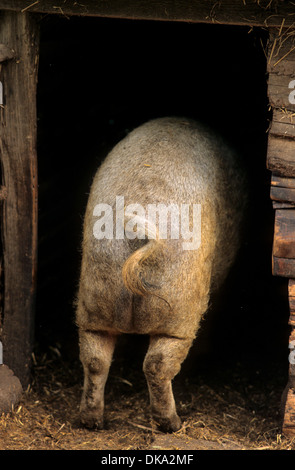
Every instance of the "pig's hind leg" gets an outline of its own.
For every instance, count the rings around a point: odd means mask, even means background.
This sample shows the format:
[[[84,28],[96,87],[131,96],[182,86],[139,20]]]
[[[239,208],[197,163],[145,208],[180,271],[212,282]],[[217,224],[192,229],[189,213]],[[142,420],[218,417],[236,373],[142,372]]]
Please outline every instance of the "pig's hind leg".
[[[148,385],[152,414],[161,429],[166,432],[174,432],[181,428],[181,420],[177,414],[176,410],[171,381],[181,369],[181,364],[186,357],[192,343],[192,339],[182,339],[174,337],[164,336],[151,336],[148,350],[144,361],[143,368]]]
[[[104,421],[104,391],[114,350],[116,340],[116,336],[104,331],[100,331],[80,330],[79,334],[80,346],[80,357],[84,371],[84,385],[80,408],[80,420],[83,425],[90,428],[102,429]]]

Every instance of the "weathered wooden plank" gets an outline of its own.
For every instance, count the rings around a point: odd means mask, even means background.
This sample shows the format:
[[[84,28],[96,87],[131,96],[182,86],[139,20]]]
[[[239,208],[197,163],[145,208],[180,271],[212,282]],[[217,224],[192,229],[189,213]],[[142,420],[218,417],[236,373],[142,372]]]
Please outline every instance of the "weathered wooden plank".
[[[291,29],[280,28],[279,30],[270,28],[270,39],[268,49],[268,54],[267,69],[269,73],[268,86],[268,91],[269,101],[272,106],[276,108],[285,108],[294,112],[295,106],[294,94],[295,82],[295,43],[294,36]]]
[[[274,235],[273,246],[273,256],[280,258],[286,258],[295,259],[295,210],[276,210],[275,217]]]
[[[267,64],[269,72],[274,72],[278,74],[283,75],[286,73],[294,73],[294,69],[292,72],[292,63],[294,63],[295,57],[295,49],[294,47],[295,43],[294,32],[293,28],[285,28],[286,24],[287,23],[283,22],[280,28],[269,28],[268,60]],[[293,9],[293,17],[294,15],[294,7]]]
[[[274,108],[273,113],[272,122],[269,133],[272,135],[279,137],[284,137],[295,138],[295,112],[289,111],[284,108]]]
[[[295,208],[295,203],[290,203],[273,201],[272,204],[272,206],[274,210],[281,209],[291,209]]]
[[[281,203],[285,203],[285,207],[279,205],[273,207],[279,209],[288,208],[292,208],[295,203],[295,178],[285,178],[281,176],[272,175],[271,180],[270,197],[272,201],[276,201]]]
[[[295,297],[290,297],[289,295],[289,304],[290,314],[294,316],[295,314]]]
[[[281,176],[288,177],[295,177],[295,140],[291,139],[287,139],[276,137],[270,134],[268,139],[267,160],[267,168],[276,174]]]
[[[281,258],[274,256],[272,256],[272,271],[273,275],[283,277],[290,278],[294,278],[295,280],[295,259],[285,258]]]
[[[8,60],[9,60],[16,56],[15,55],[14,51],[13,51],[4,44],[0,44],[0,63],[5,61]]]
[[[34,307],[36,284],[37,242],[37,166],[36,143],[36,102],[38,51],[38,28],[34,17],[26,13],[6,12],[0,14],[0,42],[16,52],[17,59],[1,64],[0,80],[3,84],[4,104],[0,109],[0,147],[3,183],[7,189],[7,198],[2,204],[2,228],[4,267],[4,302],[3,329],[4,363],[8,365],[20,379],[23,385],[28,384],[33,341]]]
[[[287,202],[291,202],[295,203],[295,188],[287,188],[275,187],[271,187],[270,196],[271,199],[276,201]]]
[[[290,279],[288,283],[288,293],[289,297],[295,297],[295,279]]]
[[[176,2],[172,0],[114,0],[108,1],[86,0],[79,2],[72,0],[36,0],[0,0],[0,10],[26,11],[52,14],[107,17],[138,19],[147,19],[172,21],[181,21],[228,24],[259,26],[281,26],[283,21],[285,26],[291,26],[294,20],[294,7],[292,2],[272,2],[268,0],[256,2],[245,2],[233,0],[223,0],[216,2],[205,0],[180,0]]]
[[[278,108],[289,109],[291,112],[295,107],[293,100],[293,93],[294,87],[290,85],[292,85],[295,77],[293,73],[295,66],[295,61],[292,65],[292,69],[287,72],[290,72],[285,74],[287,75],[281,76],[275,73],[270,73],[268,83],[268,95],[271,106]]]
[[[295,189],[295,178],[287,178],[278,176],[273,174],[271,178],[271,185],[272,187],[287,188],[291,188]]]

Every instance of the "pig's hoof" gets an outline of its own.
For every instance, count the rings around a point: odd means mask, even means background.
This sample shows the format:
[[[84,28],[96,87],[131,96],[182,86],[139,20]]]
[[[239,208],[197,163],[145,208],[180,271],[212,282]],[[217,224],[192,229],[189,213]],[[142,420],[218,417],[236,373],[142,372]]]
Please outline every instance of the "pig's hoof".
[[[104,424],[103,417],[99,417],[92,412],[86,411],[81,411],[80,414],[80,422],[82,426],[89,429],[93,429],[102,430],[104,426]]]
[[[169,433],[178,431],[181,427],[182,423],[178,415],[176,413],[173,417],[169,418],[158,418],[156,419],[159,425],[159,429],[164,432]]]

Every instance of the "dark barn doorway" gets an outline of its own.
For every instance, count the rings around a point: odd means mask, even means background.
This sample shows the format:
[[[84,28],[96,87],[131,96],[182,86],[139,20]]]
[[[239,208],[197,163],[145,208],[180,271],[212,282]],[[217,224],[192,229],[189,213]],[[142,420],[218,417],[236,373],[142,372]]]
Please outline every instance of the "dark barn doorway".
[[[222,133],[243,156],[250,176],[251,214],[247,228],[247,241],[226,293],[226,300],[214,315],[208,317],[200,334],[200,340],[186,362],[184,370],[194,376],[198,367],[195,358],[205,352],[206,360],[217,369],[224,364],[248,363],[254,374],[261,368],[280,369],[283,383],[287,373],[287,285],[284,279],[273,278],[271,272],[271,252],[273,228],[273,213],[269,196],[270,175],[266,168],[266,149],[269,114],[267,96],[265,45],[268,33],[261,29],[198,24],[85,18],[60,18],[47,16],[41,19],[41,48],[38,93],[39,225],[39,260],[36,323],[36,343],[38,349],[58,348],[64,360],[77,361],[78,353],[73,304],[78,282],[83,215],[92,178],[99,164],[110,148],[136,126],[151,118],[167,115],[180,115],[202,120]],[[127,371],[139,342],[135,337],[134,346],[123,344]]]

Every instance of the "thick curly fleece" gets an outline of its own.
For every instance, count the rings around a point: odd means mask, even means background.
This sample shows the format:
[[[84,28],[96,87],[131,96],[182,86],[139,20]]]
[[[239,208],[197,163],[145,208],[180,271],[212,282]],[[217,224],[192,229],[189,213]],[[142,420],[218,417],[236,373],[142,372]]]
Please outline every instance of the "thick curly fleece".
[[[172,117],[152,120],[134,130],[115,146],[96,173],[92,185],[84,221],[83,251],[76,317],[80,340],[80,356],[84,370],[84,387],[80,408],[81,422],[88,427],[103,428],[104,390],[117,336],[124,333],[150,335],[150,344],[142,366],[147,380],[153,417],[162,429],[169,432],[179,429],[182,423],[177,415],[171,381],[180,370],[181,364],[186,357],[200,325],[200,321],[207,309],[211,293],[221,286],[235,258],[240,242],[241,228],[246,202],[246,179],[236,155],[214,132],[189,119]],[[143,207],[152,204],[200,205],[201,209],[201,244],[196,250],[184,250],[181,238],[140,237],[102,238],[98,240],[93,231],[97,204],[106,204],[114,209],[117,196],[124,196],[124,205],[139,204]]]

